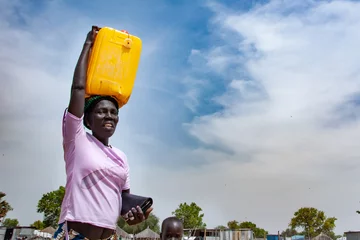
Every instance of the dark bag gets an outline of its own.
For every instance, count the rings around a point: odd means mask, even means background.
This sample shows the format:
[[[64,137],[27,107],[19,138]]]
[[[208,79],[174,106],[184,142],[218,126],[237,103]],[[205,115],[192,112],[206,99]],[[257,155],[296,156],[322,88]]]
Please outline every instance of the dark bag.
[[[122,204],[121,215],[123,215],[129,212],[133,207],[140,206],[144,214],[152,205],[153,203],[153,199],[149,197],[145,197],[132,194],[123,192],[125,193],[122,193]]]

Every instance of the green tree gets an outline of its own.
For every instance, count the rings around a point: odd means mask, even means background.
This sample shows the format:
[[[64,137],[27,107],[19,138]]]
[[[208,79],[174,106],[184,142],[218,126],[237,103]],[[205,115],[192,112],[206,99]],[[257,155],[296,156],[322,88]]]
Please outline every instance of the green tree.
[[[233,221],[229,221],[227,224],[228,228],[232,230],[240,229],[239,228],[239,222],[235,220],[231,220]]]
[[[268,233],[266,230],[258,227],[257,226],[256,224],[249,221],[244,221],[239,224],[239,228],[247,228],[252,230],[256,238],[265,238]]]
[[[327,218],[324,212],[312,207],[304,207],[295,212],[293,217],[289,225],[293,229],[297,229],[301,230],[304,235],[308,237],[314,237],[321,233],[327,234],[329,236],[334,234],[333,231],[336,225],[335,224],[336,218],[334,217]]]
[[[206,225],[203,221],[204,214],[202,212],[201,214],[202,210],[197,204],[193,202],[189,205],[185,202],[186,203],[181,203],[179,206],[172,214],[183,221],[184,227],[186,229],[200,228],[204,228],[207,226]]]
[[[117,225],[126,232],[130,234],[136,234],[144,230],[149,227],[149,228],[155,232],[160,233],[159,218],[155,215],[152,213],[150,213],[149,217],[144,221],[143,222],[136,225],[131,226],[127,224],[125,220],[121,217],[119,219]]]
[[[298,235],[298,232],[294,229],[288,228],[282,232],[281,235],[287,237],[291,237],[295,235]]]
[[[38,230],[41,230],[45,228],[43,221],[39,220],[36,221],[29,226],[33,227]]]
[[[214,228],[218,230],[224,230],[228,228],[222,225],[220,225]]]
[[[65,193],[65,188],[62,186],[60,186],[59,189],[45,194],[44,193],[42,197],[39,201],[37,207],[37,212],[45,214],[44,215],[44,220],[43,222],[45,226],[51,226],[55,228],[57,227],[58,222],[61,210],[61,206]]]
[[[326,234],[334,240],[338,239],[339,238],[344,237],[341,235],[337,235],[333,232],[332,232],[328,234]]]
[[[10,228],[14,227],[19,226],[19,221],[17,219],[13,219],[7,218],[2,222],[2,226]]]
[[[7,201],[3,199],[6,195],[5,193],[1,192],[0,193],[0,222],[5,218],[8,212],[13,210],[13,208],[11,206]]]

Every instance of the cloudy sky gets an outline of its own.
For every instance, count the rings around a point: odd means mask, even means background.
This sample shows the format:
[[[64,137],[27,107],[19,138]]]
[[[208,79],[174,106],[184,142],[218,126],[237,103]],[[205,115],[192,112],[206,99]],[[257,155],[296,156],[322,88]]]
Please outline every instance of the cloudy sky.
[[[143,39],[143,50],[135,87],[130,102],[121,110],[118,130],[110,142],[127,153],[131,169],[131,192],[154,197],[155,214],[164,219],[182,202],[195,202],[203,208],[208,228],[226,224],[229,220],[252,221],[272,233],[285,229],[295,211],[301,207],[311,206],[325,211],[327,215],[338,217],[336,232],[340,234],[348,230],[358,230],[360,218],[355,211],[360,209],[360,149],[357,142],[360,134],[360,46],[360,3],[355,1],[278,0],[268,1],[186,1],[125,1],[109,0],[105,2],[80,0],[0,0],[0,73],[1,77],[0,152],[0,190],[7,194],[7,199],[15,209],[7,216],[19,219],[21,225],[27,225],[43,217],[35,211],[37,202],[43,194],[65,184],[65,174],[61,138],[61,118],[68,101],[73,71],[85,37],[92,25],[105,26],[127,30]]]

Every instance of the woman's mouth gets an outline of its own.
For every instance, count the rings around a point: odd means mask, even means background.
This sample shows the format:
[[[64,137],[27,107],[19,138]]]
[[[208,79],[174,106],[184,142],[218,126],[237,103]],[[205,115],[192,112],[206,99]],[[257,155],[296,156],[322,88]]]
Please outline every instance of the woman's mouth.
[[[114,128],[114,124],[110,122],[107,122],[103,125],[104,127],[109,129],[110,128]]]

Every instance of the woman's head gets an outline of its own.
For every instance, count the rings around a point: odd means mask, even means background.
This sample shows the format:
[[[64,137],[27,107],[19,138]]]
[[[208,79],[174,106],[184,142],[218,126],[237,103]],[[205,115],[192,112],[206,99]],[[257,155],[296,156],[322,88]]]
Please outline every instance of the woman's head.
[[[118,122],[118,105],[117,101],[113,98],[108,96],[93,96],[85,99],[84,118],[84,124],[88,129],[92,131],[93,135],[100,140],[106,140],[111,137],[114,133]]]

